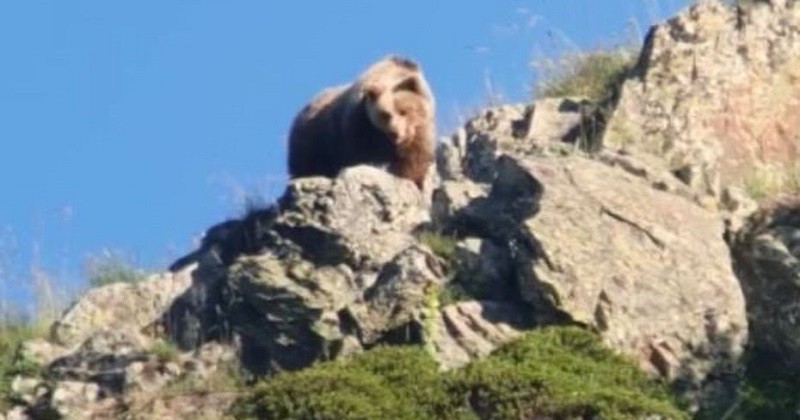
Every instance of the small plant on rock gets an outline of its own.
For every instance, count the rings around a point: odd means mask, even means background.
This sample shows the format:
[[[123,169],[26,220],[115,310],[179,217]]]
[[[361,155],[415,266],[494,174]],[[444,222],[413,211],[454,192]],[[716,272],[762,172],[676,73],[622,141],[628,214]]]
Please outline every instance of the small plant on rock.
[[[180,351],[176,346],[171,343],[162,339],[158,339],[151,345],[148,352],[155,356],[159,361],[163,363],[176,361],[179,357]]]
[[[86,264],[86,277],[91,287],[98,287],[115,283],[135,283],[146,279],[146,271],[134,267],[130,260],[120,253],[107,250],[105,250],[98,256],[90,256]]]
[[[443,259],[448,264],[452,263],[454,257],[458,239],[454,236],[438,232],[428,231],[424,231],[418,235],[418,241],[425,245],[435,254]]]
[[[585,53],[578,53],[566,54],[555,60],[544,60],[538,61],[532,65],[539,75],[539,82],[534,93],[534,97],[577,97],[584,98],[597,103],[607,100],[619,90],[633,64],[636,55],[628,48],[619,48],[610,50],[602,50]]]

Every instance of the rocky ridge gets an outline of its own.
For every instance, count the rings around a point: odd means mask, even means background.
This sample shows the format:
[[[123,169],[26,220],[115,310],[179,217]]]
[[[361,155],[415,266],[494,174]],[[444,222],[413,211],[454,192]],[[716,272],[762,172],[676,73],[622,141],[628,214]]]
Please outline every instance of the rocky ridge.
[[[797,204],[789,199],[758,210],[737,186],[755,164],[779,162],[797,145],[796,131],[765,120],[768,113],[791,114],[798,95],[766,95],[794,87],[798,2],[774,0],[733,8],[714,1],[703,2],[651,30],[638,64],[622,88],[619,103],[603,137],[587,143],[580,135],[586,117],[581,98],[552,98],[484,110],[438,146],[436,188],[429,195],[377,168],[353,166],[334,179],[309,178],[294,180],[274,205],[209,228],[199,249],[176,262],[169,271],[137,284],[113,284],[88,291],[54,324],[48,338],[24,343],[16,358],[40,367],[39,375],[19,375],[12,383],[14,407],[6,419],[61,415],[67,418],[172,418],[186,416],[186,406],[195,406],[212,418],[225,416],[236,395],[224,386],[201,392],[181,390],[180,383],[211,382],[217,373],[231,369],[242,372],[242,381],[365,352],[379,345],[422,344],[443,369],[457,369],[536,328],[548,325],[578,325],[598,333],[606,345],[631,359],[652,376],[663,378],[691,402],[690,411],[734,406],[746,344],[768,348],[800,370],[796,298]],[[756,96],[763,113],[737,106]],[[776,155],[752,152],[765,138]],[[769,127],[759,139],[744,134],[761,125]]]

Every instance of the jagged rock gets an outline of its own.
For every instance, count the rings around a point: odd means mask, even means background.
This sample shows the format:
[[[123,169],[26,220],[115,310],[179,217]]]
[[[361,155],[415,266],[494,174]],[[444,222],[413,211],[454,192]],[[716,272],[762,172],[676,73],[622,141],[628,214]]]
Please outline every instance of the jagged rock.
[[[17,358],[21,360],[28,361],[34,363],[38,366],[47,366],[55,360],[70,353],[70,349],[58,345],[47,339],[39,338],[23,342],[18,350]]]
[[[395,341],[402,343],[415,342],[422,343],[431,332],[425,330],[427,320],[434,317],[438,308],[435,303],[437,295],[445,280],[444,270],[436,256],[422,247],[411,247],[398,254],[396,258],[384,265],[375,283],[363,293],[363,305],[352,305],[346,312],[353,325],[345,326],[358,336],[363,345],[373,345],[380,341],[388,342]]]
[[[45,388],[42,380],[37,378],[29,378],[20,376],[16,376],[12,381],[11,386],[11,395],[15,400],[24,402],[24,403],[29,405],[34,404],[37,400],[43,396],[42,392]]]
[[[165,273],[152,276],[142,282],[132,283],[117,283],[88,290],[52,327],[52,337],[57,344],[67,347],[78,346],[100,329],[113,330],[118,329],[139,330],[155,322],[176,298],[188,288],[191,283],[191,268],[174,273]]]
[[[465,301],[443,307],[435,320],[431,335],[431,340],[434,357],[446,368],[454,368],[462,366],[473,360],[486,356],[500,346],[518,338],[522,331],[532,328],[535,324],[528,308],[516,304],[501,302],[493,302]]]
[[[21,406],[16,406],[11,410],[4,416],[0,414],[0,419],[9,420],[27,420],[31,418],[27,413],[25,408]]]
[[[600,163],[576,157],[557,160],[535,159],[525,161],[501,160],[500,174],[494,188],[526,175],[541,183],[544,190],[534,216],[523,220],[522,230],[529,241],[521,255],[530,252],[530,257],[519,260],[521,294],[535,306],[551,305],[578,321],[596,327],[609,344],[635,356],[643,364],[671,380],[680,379],[696,382],[720,365],[727,369],[740,355],[747,336],[743,297],[733,274],[727,248],[722,238],[722,226],[714,215],[676,196],[655,190],[626,174],[617,172]]]
[[[227,414],[231,405],[240,394],[233,392],[204,392],[202,393],[190,393],[179,395],[166,395],[153,397],[135,396],[128,401],[122,417],[119,409],[105,413],[102,418],[124,418],[128,420],[164,420],[196,418],[201,419],[220,419],[229,418]]]
[[[488,188],[486,185],[472,182],[466,179],[459,181],[444,181],[433,193],[431,209],[431,217],[435,226],[444,226],[455,217],[457,211],[462,208],[471,201],[487,194]]]
[[[726,226],[726,238],[739,231],[745,224],[747,219],[758,210],[758,204],[744,191],[738,187],[728,186],[721,191],[720,204],[723,211],[723,215]]]
[[[307,258],[321,265],[331,261],[337,264],[343,262],[356,269],[375,269],[393,257],[396,253],[414,243],[410,233],[415,227],[430,219],[422,198],[410,183],[392,176],[379,169],[366,166],[358,166],[344,170],[340,176],[333,180],[325,178],[307,178],[291,183],[279,204],[281,214],[275,223],[274,230],[289,242],[299,247]],[[381,241],[373,240],[379,236]]]
[[[231,329],[224,314],[224,306],[227,277],[227,271],[224,260],[234,261],[238,252],[244,252],[241,242],[237,237],[234,243],[232,233],[226,231],[227,236],[222,236],[222,243],[213,243],[207,248],[203,247],[193,255],[198,263],[191,275],[191,285],[186,291],[176,298],[156,324],[163,329],[170,338],[180,349],[187,351],[196,349],[210,341],[231,339]],[[238,235],[244,234],[243,226],[237,226]],[[230,227],[230,222],[222,223]],[[215,236],[207,236],[207,238],[215,238]]]
[[[230,287],[234,298],[230,306],[229,312],[235,329],[258,354],[253,356],[260,365],[249,366],[250,370],[263,373],[304,367],[316,360],[335,357],[341,349],[343,335],[339,329],[337,312],[356,299],[360,293],[360,288],[351,269],[346,265],[315,267],[310,262],[301,260],[282,261],[270,254],[262,256],[242,258],[231,269]]]
[[[444,138],[437,143],[436,156],[436,169],[442,181],[451,180],[461,180],[463,170],[461,166],[461,162],[464,157],[462,153],[465,149],[464,145],[465,143],[466,132],[463,128],[459,128],[450,138]]]
[[[514,302],[518,297],[517,289],[514,281],[514,269],[512,259],[505,248],[497,245],[491,241],[473,237],[467,237],[457,243],[454,251],[452,267],[454,277],[451,285],[470,296],[482,300]]]
[[[800,371],[800,201],[795,197],[766,205],[746,221],[744,226],[735,235],[732,246],[737,271],[748,305],[748,313],[753,344],[757,347],[781,358],[788,368]]]
[[[58,415],[71,419],[86,418],[90,418],[92,412],[94,408],[94,403],[100,399],[100,390],[97,384],[77,381],[59,381],[52,392],[52,394],[50,402],[51,406]]]
[[[429,220],[424,201],[414,185],[375,168],[356,167],[345,170],[337,179],[310,178],[293,181],[278,204],[280,210],[266,223],[274,234],[267,252],[249,257],[241,257],[229,268],[228,281],[230,299],[227,310],[235,331],[241,336],[248,367],[251,371],[264,373],[304,367],[316,360],[333,358],[362,348],[354,336],[343,330],[339,316],[345,308],[362,298],[363,293],[375,282],[386,264],[415,243],[412,230]]]
[[[702,202],[655,162],[602,151],[599,161],[572,154],[559,157],[530,151],[513,143],[525,141],[490,129],[473,136],[468,128],[465,158],[461,161],[465,177],[471,182],[490,187],[487,194],[468,199],[451,199],[458,186],[451,185],[435,193],[434,209],[438,205],[451,230],[485,239],[501,247],[514,262],[519,295],[533,307],[537,322],[548,322],[565,318],[595,327],[608,344],[636,358],[648,370],[685,386],[694,395],[716,388],[715,377],[735,378],[747,333],[744,300],[733,273],[719,217],[694,203]],[[476,160],[469,158],[471,150],[485,150],[471,143],[500,145]],[[728,399],[735,384],[727,383]],[[493,139],[505,136],[506,142]]]
[[[443,179],[459,180],[461,171],[471,179],[478,182],[491,182],[494,176],[493,163],[499,153],[509,153],[517,155],[529,155],[545,153],[552,146],[577,143],[583,117],[582,104],[575,100],[567,98],[547,99],[538,100],[532,104],[505,105],[488,109],[466,123],[464,129],[458,132],[440,151],[446,157],[439,160],[448,163],[442,175]],[[460,163],[456,157],[461,157]]]
[[[644,180],[654,189],[678,195],[709,209],[716,209],[716,201],[707,200],[708,196],[694,191],[673,174],[669,170],[665,161],[661,158],[643,153],[632,154],[626,151],[614,151],[604,150],[596,154],[597,159],[611,166],[618,167],[628,173]]]
[[[581,137],[587,133],[581,133],[585,113],[583,100],[575,98],[544,98],[533,102],[527,136],[533,145],[543,149],[561,143],[581,143],[589,139]],[[589,146],[584,143],[579,146]]]
[[[665,23],[654,26],[648,35],[637,65],[623,86],[619,102],[606,130],[603,141],[606,146],[642,151],[664,156],[673,171],[698,192],[719,196],[721,185],[738,184],[751,175],[757,163],[764,162],[792,165],[799,155],[797,129],[800,123],[800,3],[788,0],[747,1],[729,5],[716,0],[699,2]]]
[[[206,379],[223,367],[230,366],[235,366],[236,360],[236,355],[232,347],[219,343],[211,342],[204,345],[190,355],[182,355],[178,361],[183,371],[200,379]]]
[[[147,393],[154,394],[176,378],[181,374],[181,368],[176,362],[164,361],[158,360],[154,358],[149,358],[144,360],[134,361],[126,366],[124,370],[125,386],[125,391],[134,390],[142,391]]]
[[[70,418],[118,418],[124,414],[126,418],[143,418],[135,411],[141,409],[148,413],[162,409],[162,402],[177,413],[184,409],[173,403],[185,396],[187,401],[194,401],[189,395],[179,396],[160,396],[160,391],[170,384],[179,381],[192,381],[199,384],[210,379],[219,370],[235,366],[235,355],[230,346],[210,342],[195,351],[183,353],[176,352],[168,357],[146,350],[125,334],[106,333],[98,335],[88,340],[73,353],[58,359],[45,368],[43,379],[17,377],[11,385],[15,401],[23,403],[15,412],[28,418],[48,418],[56,414]],[[210,397],[208,409],[227,407],[232,398],[226,398],[227,404],[209,404],[216,399]]]
[[[138,334],[134,331],[122,329],[118,330],[96,332],[73,352],[66,356],[58,358],[46,367],[45,376],[55,381],[78,381],[96,384],[104,395],[120,394],[125,390],[128,380],[126,373],[127,368],[133,363],[146,361],[149,357],[146,350],[148,343]]]

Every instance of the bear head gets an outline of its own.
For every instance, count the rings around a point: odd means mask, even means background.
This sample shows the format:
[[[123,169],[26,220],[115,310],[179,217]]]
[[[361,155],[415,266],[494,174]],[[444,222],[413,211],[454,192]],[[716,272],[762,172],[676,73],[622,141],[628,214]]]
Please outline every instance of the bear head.
[[[419,130],[427,125],[432,117],[430,101],[418,91],[418,83],[416,78],[409,78],[388,89],[378,85],[372,85],[365,88],[365,102],[367,114],[370,121],[374,126],[389,137],[395,144],[399,145],[416,137]]]

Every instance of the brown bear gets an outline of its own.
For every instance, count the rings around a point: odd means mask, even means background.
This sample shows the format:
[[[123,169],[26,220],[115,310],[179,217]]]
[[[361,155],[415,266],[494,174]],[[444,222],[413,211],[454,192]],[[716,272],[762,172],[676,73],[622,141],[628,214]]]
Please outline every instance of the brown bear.
[[[388,165],[389,172],[411,180],[421,189],[427,172],[434,159],[434,98],[418,64],[409,59],[396,56],[388,56],[369,66],[352,84],[325,89],[300,111],[294,121],[289,134],[288,170],[291,178],[320,175],[334,178],[342,168],[361,164]]]

